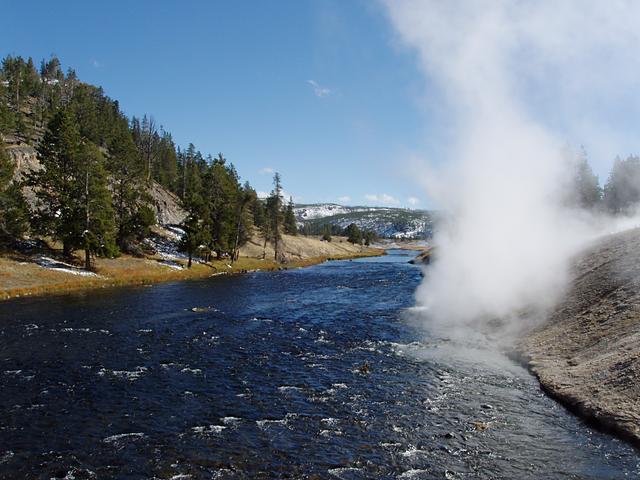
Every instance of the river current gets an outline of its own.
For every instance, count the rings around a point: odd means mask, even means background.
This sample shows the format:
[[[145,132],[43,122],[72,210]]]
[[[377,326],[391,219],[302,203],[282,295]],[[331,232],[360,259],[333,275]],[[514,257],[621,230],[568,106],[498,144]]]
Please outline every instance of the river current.
[[[137,287],[105,289],[67,295],[0,302],[0,478],[252,479],[257,478],[338,479],[498,479],[611,479],[640,477],[640,454],[623,442],[592,429],[542,393],[537,382],[527,371],[494,350],[429,336],[417,323],[413,294],[421,279],[419,267],[407,264],[413,253],[393,250],[385,257],[328,263],[303,269]]]

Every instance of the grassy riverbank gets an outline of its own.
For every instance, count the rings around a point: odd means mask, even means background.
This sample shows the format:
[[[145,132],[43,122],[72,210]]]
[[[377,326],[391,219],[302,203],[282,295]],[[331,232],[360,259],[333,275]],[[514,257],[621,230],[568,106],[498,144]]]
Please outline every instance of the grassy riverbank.
[[[286,263],[276,263],[271,255],[264,259],[253,256],[242,256],[233,265],[227,260],[217,260],[207,263],[194,262],[191,269],[186,268],[186,259],[174,258],[169,261],[158,256],[150,256],[142,258],[123,256],[113,259],[97,259],[95,263],[95,272],[89,273],[71,265],[67,268],[59,263],[56,268],[46,267],[36,262],[36,257],[15,254],[0,257],[0,300],[28,296],[67,292],[79,290],[114,286],[152,284],[161,282],[203,278],[218,275],[238,274],[253,271],[266,271],[305,267],[331,260],[340,260],[382,255],[385,250],[355,246],[338,241],[333,245],[311,238],[291,238],[285,240]],[[287,244],[295,246],[295,253],[288,250]]]

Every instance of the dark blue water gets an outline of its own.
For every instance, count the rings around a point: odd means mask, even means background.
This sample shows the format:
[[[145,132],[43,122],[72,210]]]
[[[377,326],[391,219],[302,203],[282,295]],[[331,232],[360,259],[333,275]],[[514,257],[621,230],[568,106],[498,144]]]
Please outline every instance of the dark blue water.
[[[0,478],[310,478],[505,478],[528,479],[638,478],[640,470],[638,453],[620,441],[594,431],[542,394],[534,378],[499,354],[450,341],[425,337],[424,331],[416,327],[413,294],[420,281],[420,269],[407,264],[408,254],[396,251],[384,258],[329,263],[306,269],[132,288],[110,289],[66,296],[17,300],[0,304]],[[208,307],[203,311],[191,312],[192,307]]]

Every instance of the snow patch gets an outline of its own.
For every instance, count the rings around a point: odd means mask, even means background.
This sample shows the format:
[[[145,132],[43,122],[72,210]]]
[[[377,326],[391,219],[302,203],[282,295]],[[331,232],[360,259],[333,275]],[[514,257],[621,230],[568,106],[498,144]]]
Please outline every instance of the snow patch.
[[[73,275],[86,276],[101,278],[105,278],[95,273],[81,269],[73,265],[44,256],[39,256],[35,261],[36,264],[41,267],[46,269],[51,270],[73,274]]]

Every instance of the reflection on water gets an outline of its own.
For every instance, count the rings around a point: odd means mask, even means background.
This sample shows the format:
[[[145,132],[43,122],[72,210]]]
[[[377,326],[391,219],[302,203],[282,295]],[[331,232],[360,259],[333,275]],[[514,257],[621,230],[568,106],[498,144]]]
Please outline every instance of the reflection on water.
[[[635,478],[640,471],[637,452],[623,443],[590,429],[541,393],[536,382],[524,370],[497,354],[484,351],[482,356],[461,354],[470,347],[423,335],[411,326],[413,292],[420,280],[420,269],[407,264],[407,252],[393,252],[388,257],[329,263],[303,270],[251,274],[239,277],[90,292],[68,296],[20,300],[0,303],[0,477],[5,478],[417,478]]]

